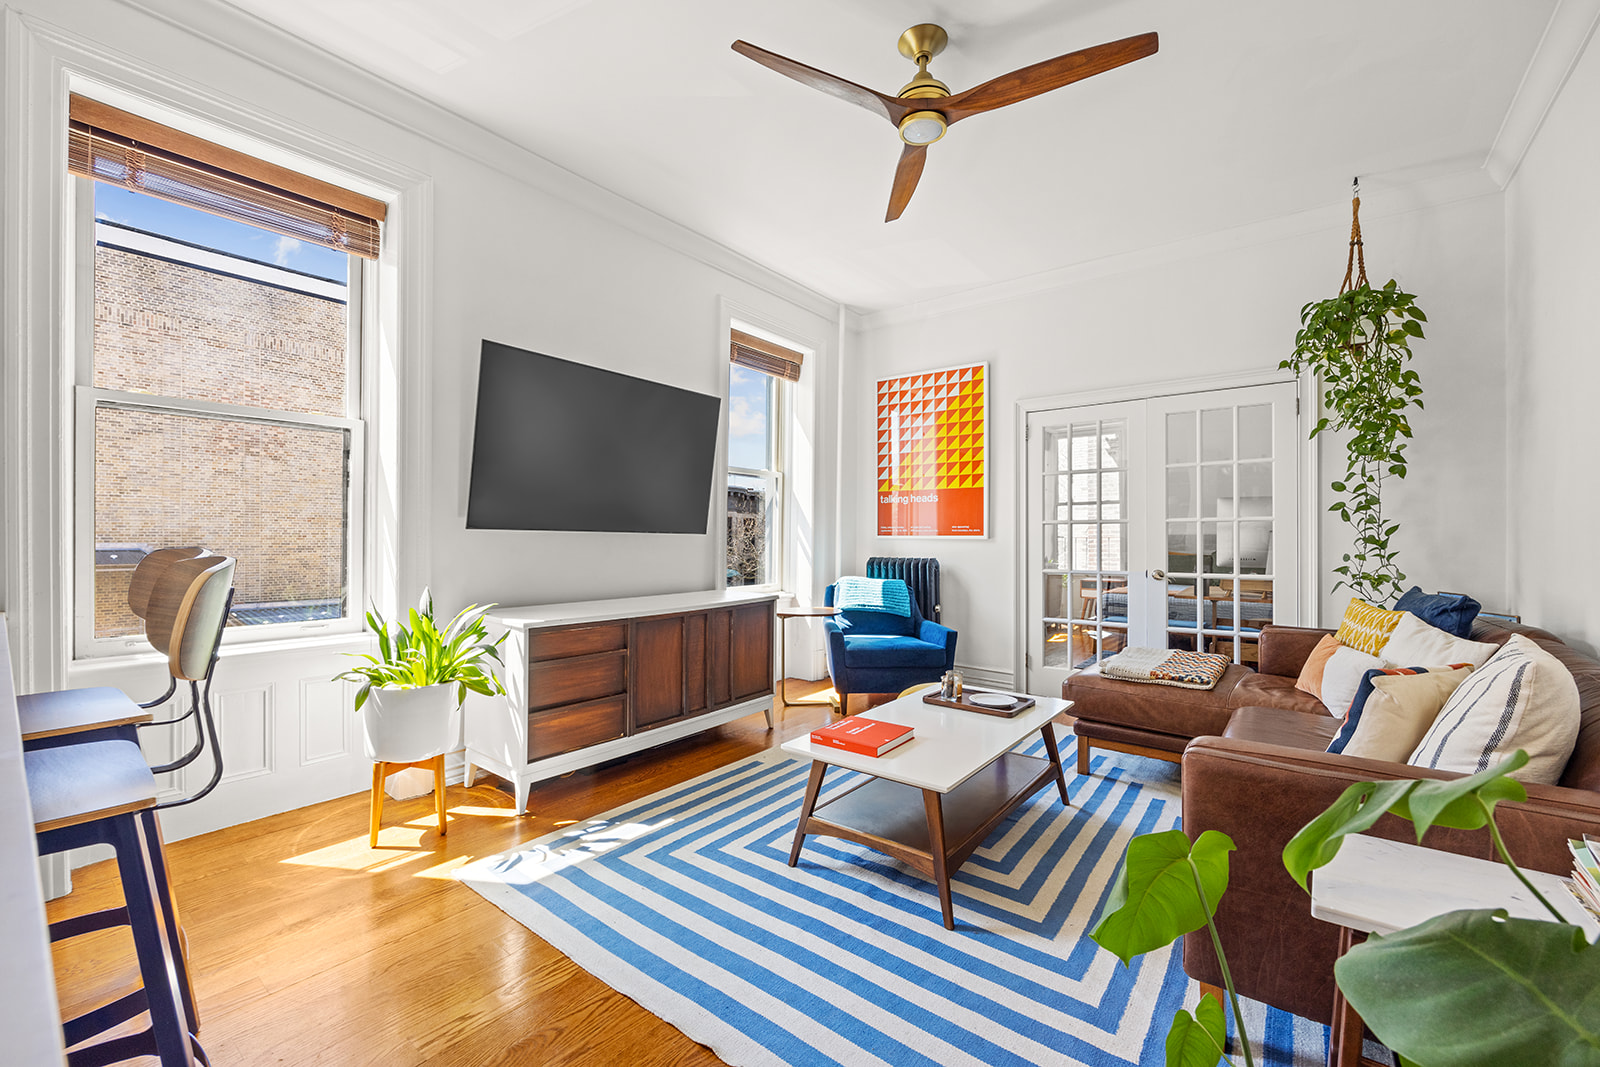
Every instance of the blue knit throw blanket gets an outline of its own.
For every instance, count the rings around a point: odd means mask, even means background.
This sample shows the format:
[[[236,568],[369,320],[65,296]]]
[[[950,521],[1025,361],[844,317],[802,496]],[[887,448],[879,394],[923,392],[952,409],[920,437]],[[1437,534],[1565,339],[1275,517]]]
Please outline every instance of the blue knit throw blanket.
[[[835,606],[843,611],[854,610],[866,610],[883,612],[908,617],[912,614],[909,590],[905,582],[899,579],[877,579],[850,576],[840,578],[836,585]]]

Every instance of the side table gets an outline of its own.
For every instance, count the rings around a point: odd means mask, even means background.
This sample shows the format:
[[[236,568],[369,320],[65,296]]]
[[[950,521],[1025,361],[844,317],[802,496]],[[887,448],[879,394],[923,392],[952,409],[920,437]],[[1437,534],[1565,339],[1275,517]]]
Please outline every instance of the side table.
[[[791,699],[787,696],[786,642],[786,624],[789,619],[794,618],[830,617],[839,614],[839,609],[832,607],[813,607],[809,608],[796,607],[785,609],[778,609],[775,613],[780,622],[780,659],[779,700],[786,705],[832,705],[835,701],[829,697],[821,697],[813,696]]]
[[[1327,865],[1312,872],[1311,912],[1314,917],[1340,926],[1340,955],[1349,950],[1358,934],[1389,934],[1455,910],[1504,908],[1512,917],[1549,920],[1549,914],[1504,864],[1364,835],[1347,836],[1335,858]],[[1364,1023],[1335,986],[1328,1067],[1356,1067],[1375,1063],[1361,1056]],[[1523,871],[1567,921],[1582,928],[1592,942],[1600,933],[1600,924],[1574,899],[1559,876],[1532,870]]]

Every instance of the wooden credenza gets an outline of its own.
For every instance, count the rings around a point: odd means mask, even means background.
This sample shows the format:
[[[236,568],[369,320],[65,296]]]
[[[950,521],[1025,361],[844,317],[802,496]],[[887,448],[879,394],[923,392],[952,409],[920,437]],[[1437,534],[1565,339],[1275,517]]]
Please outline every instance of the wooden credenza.
[[[517,814],[524,812],[529,786],[534,782],[650,748],[763,710],[772,726],[774,611],[775,594],[731,590],[495,610],[487,619],[492,634],[506,633],[504,680],[507,695],[492,698],[469,694],[465,710],[466,781],[470,785],[476,768],[487,769],[513,783]]]

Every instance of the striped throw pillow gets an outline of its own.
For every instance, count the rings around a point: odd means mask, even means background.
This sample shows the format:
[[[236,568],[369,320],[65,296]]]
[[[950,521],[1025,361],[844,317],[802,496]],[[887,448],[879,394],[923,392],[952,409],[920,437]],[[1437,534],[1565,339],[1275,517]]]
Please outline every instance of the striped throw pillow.
[[[1351,598],[1335,636],[1339,643],[1373,656],[1378,656],[1404,613],[1378,607],[1358,598]]]
[[[1554,784],[1562,775],[1575,743],[1580,723],[1578,686],[1563,663],[1524,635],[1514,633],[1498,653],[1457,687],[1407,761],[1412,765],[1472,774],[1486,769],[1520,747],[1528,752],[1531,761],[1514,776],[1522,781]]]

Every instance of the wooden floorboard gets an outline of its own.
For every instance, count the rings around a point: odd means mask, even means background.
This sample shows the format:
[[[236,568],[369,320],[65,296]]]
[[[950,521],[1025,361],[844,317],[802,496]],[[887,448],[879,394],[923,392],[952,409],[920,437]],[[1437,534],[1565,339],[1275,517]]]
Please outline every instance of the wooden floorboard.
[[[201,1037],[214,1065],[549,1065],[626,1064],[630,1067],[691,1067],[721,1063],[711,1052],[613,990],[449,875],[452,869],[764,750],[830,720],[827,706],[780,707],[773,732],[760,713],[597,769],[534,785],[525,817],[511,815],[512,798],[493,778],[447,789],[451,832],[441,838],[433,821],[432,796],[388,802],[378,849],[367,848],[367,792],[174,843],[168,848],[174,892],[187,934],[203,1026]],[[56,977],[65,1017],[120,996],[135,979],[129,936],[110,931],[56,945]],[[114,869],[106,862],[74,872],[74,893],[48,906],[51,920],[119,903]],[[790,695],[804,695],[819,685],[796,681]]]

